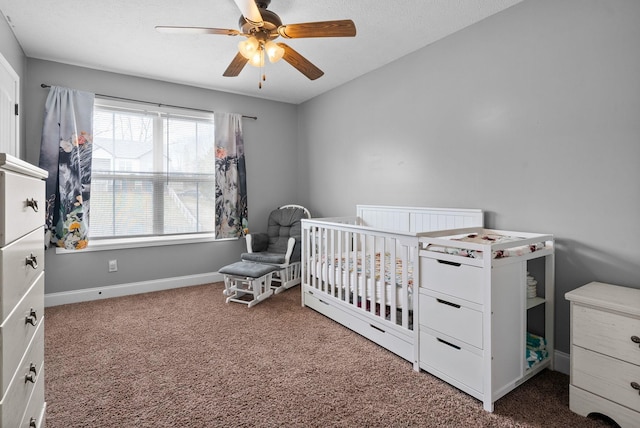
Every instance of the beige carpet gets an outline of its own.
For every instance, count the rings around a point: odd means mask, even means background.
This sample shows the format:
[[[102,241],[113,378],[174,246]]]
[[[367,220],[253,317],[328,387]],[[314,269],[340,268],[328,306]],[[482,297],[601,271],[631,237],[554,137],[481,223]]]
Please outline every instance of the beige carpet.
[[[497,402],[494,414],[483,411],[481,403],[425,372],[415,373],[409,363],[314,311],[300,306],[299,287],[273,297],[250,309],[238,303],[224,304],[222,282],[153,293],[47,308],[45,314],[45,343],[47,428],[96,427],[250,427],[254,426],[321,427],[596,427],[611,426],[604,421],[582,418],[568,409],[568,377],[556,372],[543,372]]]

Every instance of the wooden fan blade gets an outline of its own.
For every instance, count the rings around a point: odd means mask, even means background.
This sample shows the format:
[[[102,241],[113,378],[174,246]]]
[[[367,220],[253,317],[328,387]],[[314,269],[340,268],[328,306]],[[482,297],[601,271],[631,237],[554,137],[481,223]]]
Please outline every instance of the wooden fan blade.
[[[283,59],[311,80],[314,80],[322,76],[325,73],[309,61],[292,48],[284,43],[278,43],[278,46],[282,47],[285,51]]]
[[[156,26],[155,29],[160,32],[164,33],[175,34],[208,34],[221,35],[236,36],[242,34],[240,31],[231,29],[208,28],[206,27],[190,27],[168,26]]]
[[[241,12],[246,21],[251,25],[255,27],[263,27],[264,23],[262,16],[254,0],[234,0],[234,1]]]
[[[223,76],[228,77],[233,77],[238,76],[248,61],[248,59],[238,52],[232,61],[223,74]]]
[[[356,34],[356,28],[353,20],[337,20],[335,21],[326,21],[305,23],[282,25],[277,30],[279,35],[285,38],[300,38],[323,37],[354,37]]]

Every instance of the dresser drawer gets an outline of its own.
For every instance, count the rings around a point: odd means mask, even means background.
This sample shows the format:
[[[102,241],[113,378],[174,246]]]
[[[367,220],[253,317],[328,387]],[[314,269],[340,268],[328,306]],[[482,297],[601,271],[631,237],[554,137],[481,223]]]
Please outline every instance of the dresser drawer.
[[[0,248],[5,245],[43,225],[45,221],[46,201],[41,198],[45,193],[45,182],[39,179],[25,176],[7,171],[0,171],[0,214]]]
[[[44,428],[45,424],[45,413],[46,411],[44,398],[45,394],[44,382],[45,383],[43,372],[45,366],[43,366],[37,377],[32,394],[29,400],[19,428]]]
[[[573,317],[572,344],[635,364],[640,366],[640,346],[630,338],[635,337],[640,337],[640,319],[605,311],[573,303]]]
[[[420,333],[420,367],[437,375],[442,374],[454,380],[463,384],[480,393],[483,393],[483,381],[482,356],[442,339],[422,331]],[[431,370],[435,368],[435,372]]]
[[[18,427],[22,419],[30,399],[40,378],[43,377],[44,357],[44,332],[43,325],[40,324],[34,337],[24,357],[20,363],[13,379],[0,405],[0,426],[5,427]]]
[[[2,389],[2,393],[4,393],[23,355],[25,350],[32,339],[37,329],[41,323],[44,312],[44,273],[40,276],[7,319],[0,326],[0,360],[1,366],[0,377]]]
[[[482,312],[467,307],[456,302],[420,293],[420,307],[419,313],[421,325],[455,338],[466,343],[481,349],[483,346],[483,325]]]
[[[426,288],[473,302],[483,304],[483,294],[482,279],[483,269],[476,266],[447,262],[429,257],[420,257],[420,286]]]
[[[640,392],[632,387],[630,383],[634,382],[640,385],[640,366],[622,361],[602,354],[587,350],[577,346],[573,346],[571,351],[572,363],[572,381],[573,385],[620,404],[636,411],[640,411]]]
[[[0,322],[5,319],[13,308],[27,291],[32,283],[44,269],[44,228],[40,227],[34,231],[4,247],[0,248]]]

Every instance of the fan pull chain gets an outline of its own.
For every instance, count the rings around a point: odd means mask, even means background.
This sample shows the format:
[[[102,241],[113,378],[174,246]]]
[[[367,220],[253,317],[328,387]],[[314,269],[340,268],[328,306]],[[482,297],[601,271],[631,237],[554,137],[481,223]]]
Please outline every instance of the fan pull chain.
[[[261,75],[261,79],[259,79],[259,86],[258,84],[259,89],[262,89],[262,82],[266,81],[266,77],[265,66],[264,61],[263,61],[259,69],[259,71]]]
[[[260,49],[262,50],[261,59],[259,70],[259,72],[262,78],[260,79],[259,77],[259,86],[258,84],[259,89],[262,89],[262,82],[266,80],[266,76],[264,70],[264,51],[261,45]]]

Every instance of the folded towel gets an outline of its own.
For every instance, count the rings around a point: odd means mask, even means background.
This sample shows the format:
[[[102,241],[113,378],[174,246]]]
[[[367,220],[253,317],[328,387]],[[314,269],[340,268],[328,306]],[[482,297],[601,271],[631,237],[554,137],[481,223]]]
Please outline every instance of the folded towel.
[[[526,342],[527,348],[534,350],[545,350],[546,348],[547,342],[545,338],[531,333],[527,332],[527,344]]]
[[[532,367],[536,364],[546,359],[549,355],[548,351],[544,350],[533,350],[527,347],[526,352],[526,361],[528,368]]]

